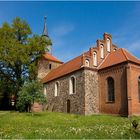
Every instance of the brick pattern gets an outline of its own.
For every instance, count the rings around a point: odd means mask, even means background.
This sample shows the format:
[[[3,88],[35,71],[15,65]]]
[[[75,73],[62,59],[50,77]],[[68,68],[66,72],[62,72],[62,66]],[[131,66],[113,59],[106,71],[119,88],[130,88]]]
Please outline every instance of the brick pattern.
[[[110,114],[114,114],[127,115],[128,113],[128,109],[127,94],[127,90],[126,73],[126,64],[122,64],[122,65],[117,66],[107,69],[99,71],[99,89],[100,95],[100,112],[103,113]],[[107,79],[108,77],[112,77],[114,79],[115,97],[115,102],[108,102],[107,96],[108,98]]]
[[[129,116],[134,115],[140,115],[140,104],[138,94],[138,78],[140,75],[140,66],[132,64],[128,64],[128,78],[129,76],[128,82],[129,86],[128,84],[128,106],[129,114],[128,114]]]

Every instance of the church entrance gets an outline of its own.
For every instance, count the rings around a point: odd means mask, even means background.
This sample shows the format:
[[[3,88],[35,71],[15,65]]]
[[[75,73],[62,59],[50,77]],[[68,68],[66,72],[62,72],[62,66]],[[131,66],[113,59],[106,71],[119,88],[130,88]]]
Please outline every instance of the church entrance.
[[[67,113],[70,113],[70,100],[67,100]]]

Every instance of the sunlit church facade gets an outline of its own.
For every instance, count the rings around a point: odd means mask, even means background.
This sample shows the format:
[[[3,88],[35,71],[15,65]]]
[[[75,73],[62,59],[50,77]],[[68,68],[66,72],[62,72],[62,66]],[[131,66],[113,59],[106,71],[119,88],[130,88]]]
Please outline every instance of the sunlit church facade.
[[[44,85],[44,93],[47,99],[47,104],[44,108],[50,111],[70,113],[86,115],[99,114],[113,114],[125,116],[140,115],[140,60],[123,48],[119,48],[113,44],[111,35],[105,32],[102,39],[96,41],[96,46],[91,48],[82,54],[75,58],[65,63],[64,63],[52,55],[51,50],[51,46],[46,46],[49,48],[49,52],[46,52],[38,62],[38,77]],[[49,38],[45,22],[44,26],[43,35],[47,39]],[[34,109],[40,109],[37,105]]]

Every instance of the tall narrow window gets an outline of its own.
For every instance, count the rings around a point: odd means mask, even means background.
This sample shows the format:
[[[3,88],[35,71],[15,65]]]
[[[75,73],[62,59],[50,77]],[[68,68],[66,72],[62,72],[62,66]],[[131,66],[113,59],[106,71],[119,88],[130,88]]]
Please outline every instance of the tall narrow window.
[[[52,67],[52,64],[49,64],[49,68],[51,71]]]
[[[104,58],[104,46],[102,44],[100,47],[101,49],[101,53],[100,51],[101,55],[101,58]]]
[[[44,86],[44,95],[46,98],[47,94],[47,90],[45,84]]]
[[[75,77],[71,77],[69,83],[69,94],[73,94],[76,93],[76,81]]]
[[[85,61],[85,66],[89,67],[89,60],[87,58]]]
[[[139,101],[140,103],[140,77],[139,75],[138,82],[138,91]]]
[[[96,66],[97,66],[97,53],[95,52],[93,52],[93,65]]]
[[[58,96],[59,90],[59,83],[57,81],[55,84],[55,96]]]
[[[110,40],[111,39],[107,38],[107,50],[109,53],[111,49],[111,45]]]
[[[115,101],[115,97],[114,86],[114,79],[112,77],[108,77],[107,79],[108,91],[108,101],[113,102]]]

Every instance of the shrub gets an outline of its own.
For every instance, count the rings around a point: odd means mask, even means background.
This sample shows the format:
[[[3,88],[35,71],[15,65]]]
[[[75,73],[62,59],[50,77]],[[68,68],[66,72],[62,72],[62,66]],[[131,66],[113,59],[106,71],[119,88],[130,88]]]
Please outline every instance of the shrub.
[[[38,81],[34,81],[30,82],[27,82],[21,89],[18,94],[17,105],[17,109],[18,107],[19,111],[23,112],[26,111],[30,112],[31,110],[31,105],[35,102],[37,102],[41,104],[46,103],[46,98],[43,93],[43,88],[42,84]]]

